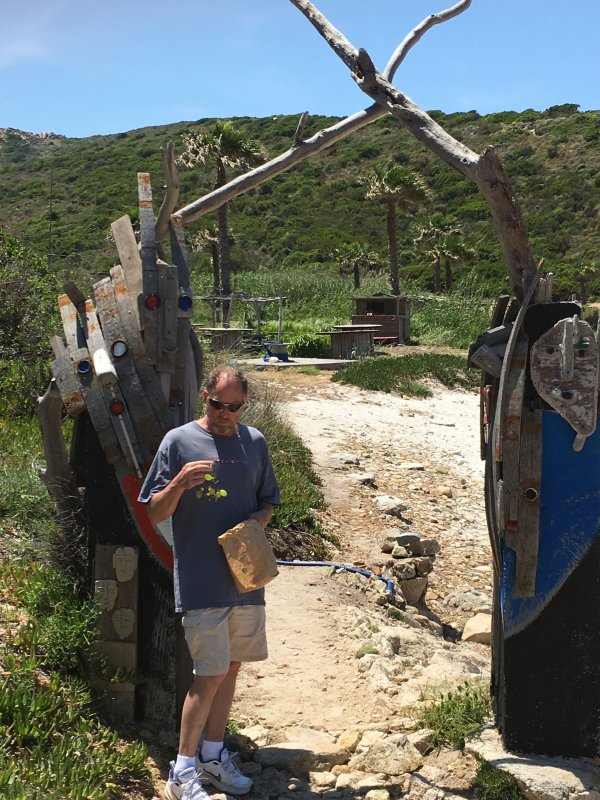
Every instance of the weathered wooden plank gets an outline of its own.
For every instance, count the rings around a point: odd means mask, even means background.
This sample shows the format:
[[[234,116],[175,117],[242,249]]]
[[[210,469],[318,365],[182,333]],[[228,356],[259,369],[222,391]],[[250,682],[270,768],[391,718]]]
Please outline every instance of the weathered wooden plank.
[[[75,417],[85,409],[85,402],[81,390],[80,383],[74,372],[72,362],[63,342],[58,336],[54,336],[50,339],[55,358],[51,363],[51,368],[57,387],[62,399],[64,408],[69,416]]]
[[[542,465],[542,411],[539,409],[531,410],[524,407],[522,416],[519,473],[520,493],[518,514],[519,526],[516,538],[516,569],[513,587],[513,595],[521,597],[533,597],[535,593],[539,538],[541,473]]]
[[[140,224],[140,240],[142,271],[142,298],[140,322],[143,331],[146,354],[150,363],[155,364],[158,357],[158,308],[160,301],[158,291],[157,260],[154,215],[152,203],[152,192],[149,173],[138,173],[138,189]]]
[[[110,272],[114,294],[118,309],[120,322],[124,332],[124,337],[128,344],[132,359],[147,397],[164,433],[169,427],[167,416],[167,402],[155,370],[146,355],[145,348],[134,320],[131,298],[126,285],[122,268],[116,265]]]
[[[189,395],[187,391],[187,384],[190,379],[195,379],[195,374],[192,376],[188,374],[189,358],[191,348],[190,337],[191,326],[189,318],[179,317],[178,322],[178,335],[175,368],[171,381],[169,407],[171,422],[174,427],[190,421]]]
[[[96,376],[102,388],[103,398],[109,413],[109,417],[122,450],[126,462],[130,468],[135,470],[137,474],[141,474],[141,465],[144,461],[144,449],[140,443],[130,417],[125,400],[119,386],[116,371],[109,356],[96,311],[91,300],[86,300],[84,312],[79,314],[86,339],[88,350],[91,354]]]
[[[58,298],[59,309],[64,332],[67,349],[70,352],[85,346],[85,339],[78,323],[78,316],[76,307],[73,304],[67,294],[61,294]]]
[[[157,281],[159,302],[158,311],[157,348],[156,370],[160,373],[172,373],[175,368],[175,361],[177,345],[177,329],[179,289],[177,267],[159,262],[157,269]],[[166,396],[170,396],[167,391]]]
[[[104,340],[92,301],[87,299],[84,305],[78,301],[80,313],[73,315],[66,303],[61,304],[61,312],[68,341],[75,342],[80,338],[80,333],[73,334],[73,327],[82,332],[86,342],[86,347],[69,351],[73,366],[79,377],[83,397],[108,459],[111,463],[118,463],[118,458],[113,452],[116,443],[121,452],[122,457],[129,468],[141,475],[140,466],[142,455],[135,431],[127,413],[125,402],[119,391],[116,373],[107,353]],[[95,371],[100,365],[104,384]],[[108,435],[107,425],[112,428],[113,436]],[[102,354],[102,360],[97,359],[98,354]]]
[[[142,275],[142,263],[138,245],[129,216],[125,215],[111,224],[116,247],[129,292],[134,301],[132,307],[139,326],[139,302],[143,292]]]
[[[107,348],[111,353],[120,386],[135,428],[143,459],[145,463],[156,451],[164,433],[163,426],[152,407],[145,392],[138,374],[121,320],[112,282],[109,277],[93,285],[99,319]]]
[[[519,483],[520,459],[521,423],[523,408],[528,346],[528,338],[522,334],[517,340],[507,378],[505,400],[505,412],[503,417],[502,434],[504,510],[505,530],[509,532],[521,531],[521,526],[519,518],[519,501],[521,492]]]
[[[505,389],[514,350],[527,310],[536,290],[542,271],[543,261],[541,261],[535,274],[532,279],[514,320],[514,322],[503,358],[502,371],[499,381],[498,396],[496,406],[496,417],[494,427],[494,453],[495,463],[502,462],[502,449],[503,429],[505,414]],[[505,315],[504,325],[509,323],[511,314],[510,306]]]
[[[189,270],[189,260],[184,227],[181,218],[173,217],[169,228],[170,234],[171,249],[173,261],[178,270],[179,286],[178,311],[179,316],[186,316],[191,318],[193,314],[193,295],[190,287]]]

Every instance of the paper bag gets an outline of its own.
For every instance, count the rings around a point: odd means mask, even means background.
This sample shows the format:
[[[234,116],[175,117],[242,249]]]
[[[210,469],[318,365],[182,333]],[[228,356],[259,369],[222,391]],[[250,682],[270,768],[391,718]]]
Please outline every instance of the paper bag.
[[[261,525],[255,519],[248,519],[225,532],[217,538],[222,547],[238,591],[245,592],[261,588],[278,575],[276,560],[271,546]]]

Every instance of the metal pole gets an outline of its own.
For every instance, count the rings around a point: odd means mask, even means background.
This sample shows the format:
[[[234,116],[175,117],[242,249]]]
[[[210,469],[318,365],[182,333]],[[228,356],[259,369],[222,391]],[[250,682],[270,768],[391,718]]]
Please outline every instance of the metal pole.
[[[283,341],[282,336],[282,313],[283,305],[282,300],[282,296],[280,293],[279,298],[279,305],[278,328],[278,341],[281,342]]]

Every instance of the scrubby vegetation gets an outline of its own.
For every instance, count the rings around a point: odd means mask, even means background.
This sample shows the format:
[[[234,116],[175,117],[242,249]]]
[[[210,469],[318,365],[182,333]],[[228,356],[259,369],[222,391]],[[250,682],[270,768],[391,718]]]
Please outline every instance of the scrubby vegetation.
[[[464,279],[494,295],[504,285],[505,271],[487,207],[476,186],[431,155],[391,118],[383,118],[231,204],[229,218],[234,241],[231,252],[234,277],[242,271],[280,272],[295,267],[312,270],[317,264],[336,274],[339,263],[334,251],[359,241],[378,254],[382,267],[387,266],[386,222],[383,207],[366,200],[364,179],[380,164],[391,158],[423,177],[432,196],[413,216],[398,215],[399,272],[401,284],[409,278],[423,289],[434,288],[434,270],[426,240],[416,245],[419,231],[433,215],[460,225],[464,246],[477,253],[474,261],[465,258],[452,265],[456,280]],[[51,223],[51,268],[63,272],[102,272],[114,264],[113,246],[107,238],[110,222],[126,212],[137,222],[136,172],[151,172],[158,208],[163,180],[160,149],[171,139],[181,153],[185,136],[196,130],[210,132],[215,120],[206,119],[83,139],[43,138],[11,129],[0,131],[0,219],[9,231],[46,258]],[[448,114],[433,110],[432,116],[459,139],[478,153],[488,144],[496,147],[517,192],[536,258],[544,257],[564,298],[573,293],[600,296],[599,245],[596,198],[600,184],[600,111],[580,112],[574,103],[539,111],[501,112],[480,116],[476,111]],[[290,116],[257,119],[235,118],[235,127],[264,147],[270,158],[290,147],[298,119]],[[215,170],[209,165],[180,170],[182,205],[195,199],[213,187]],[[306,137],[338,120],[316,116],[309,119]],[[194,270],[210,272],[210,253],[194,253]],[[201,230],[206,224],[200,219],[191,230]],[[52,170],[53,197],[50,211],[50,175]]]

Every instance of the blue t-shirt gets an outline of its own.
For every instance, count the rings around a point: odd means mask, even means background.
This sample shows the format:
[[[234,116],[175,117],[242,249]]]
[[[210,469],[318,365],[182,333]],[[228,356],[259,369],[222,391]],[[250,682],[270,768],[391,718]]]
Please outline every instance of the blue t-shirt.
[[[264,589],[241,593],[237,590],[217,537],[228,529],[245,520],[264,503],[280,504],[279,492],[265,438],[257,429],[239,424],[237,435],[221,436],[210,433],[194,421],[172,430],[163,439],[144,482],[138,500],[144,503],[149,502],[152,495],[166,487],[186,462],[202,460],[215,460],[212,472],[216,481],[184,491],[172,517],[173,537],[175,602],[177,611],[236,605],[264,605]],[[213,499],[206,495],[198,497],[197,492],[209,486],[228,492],[226,497]]]

